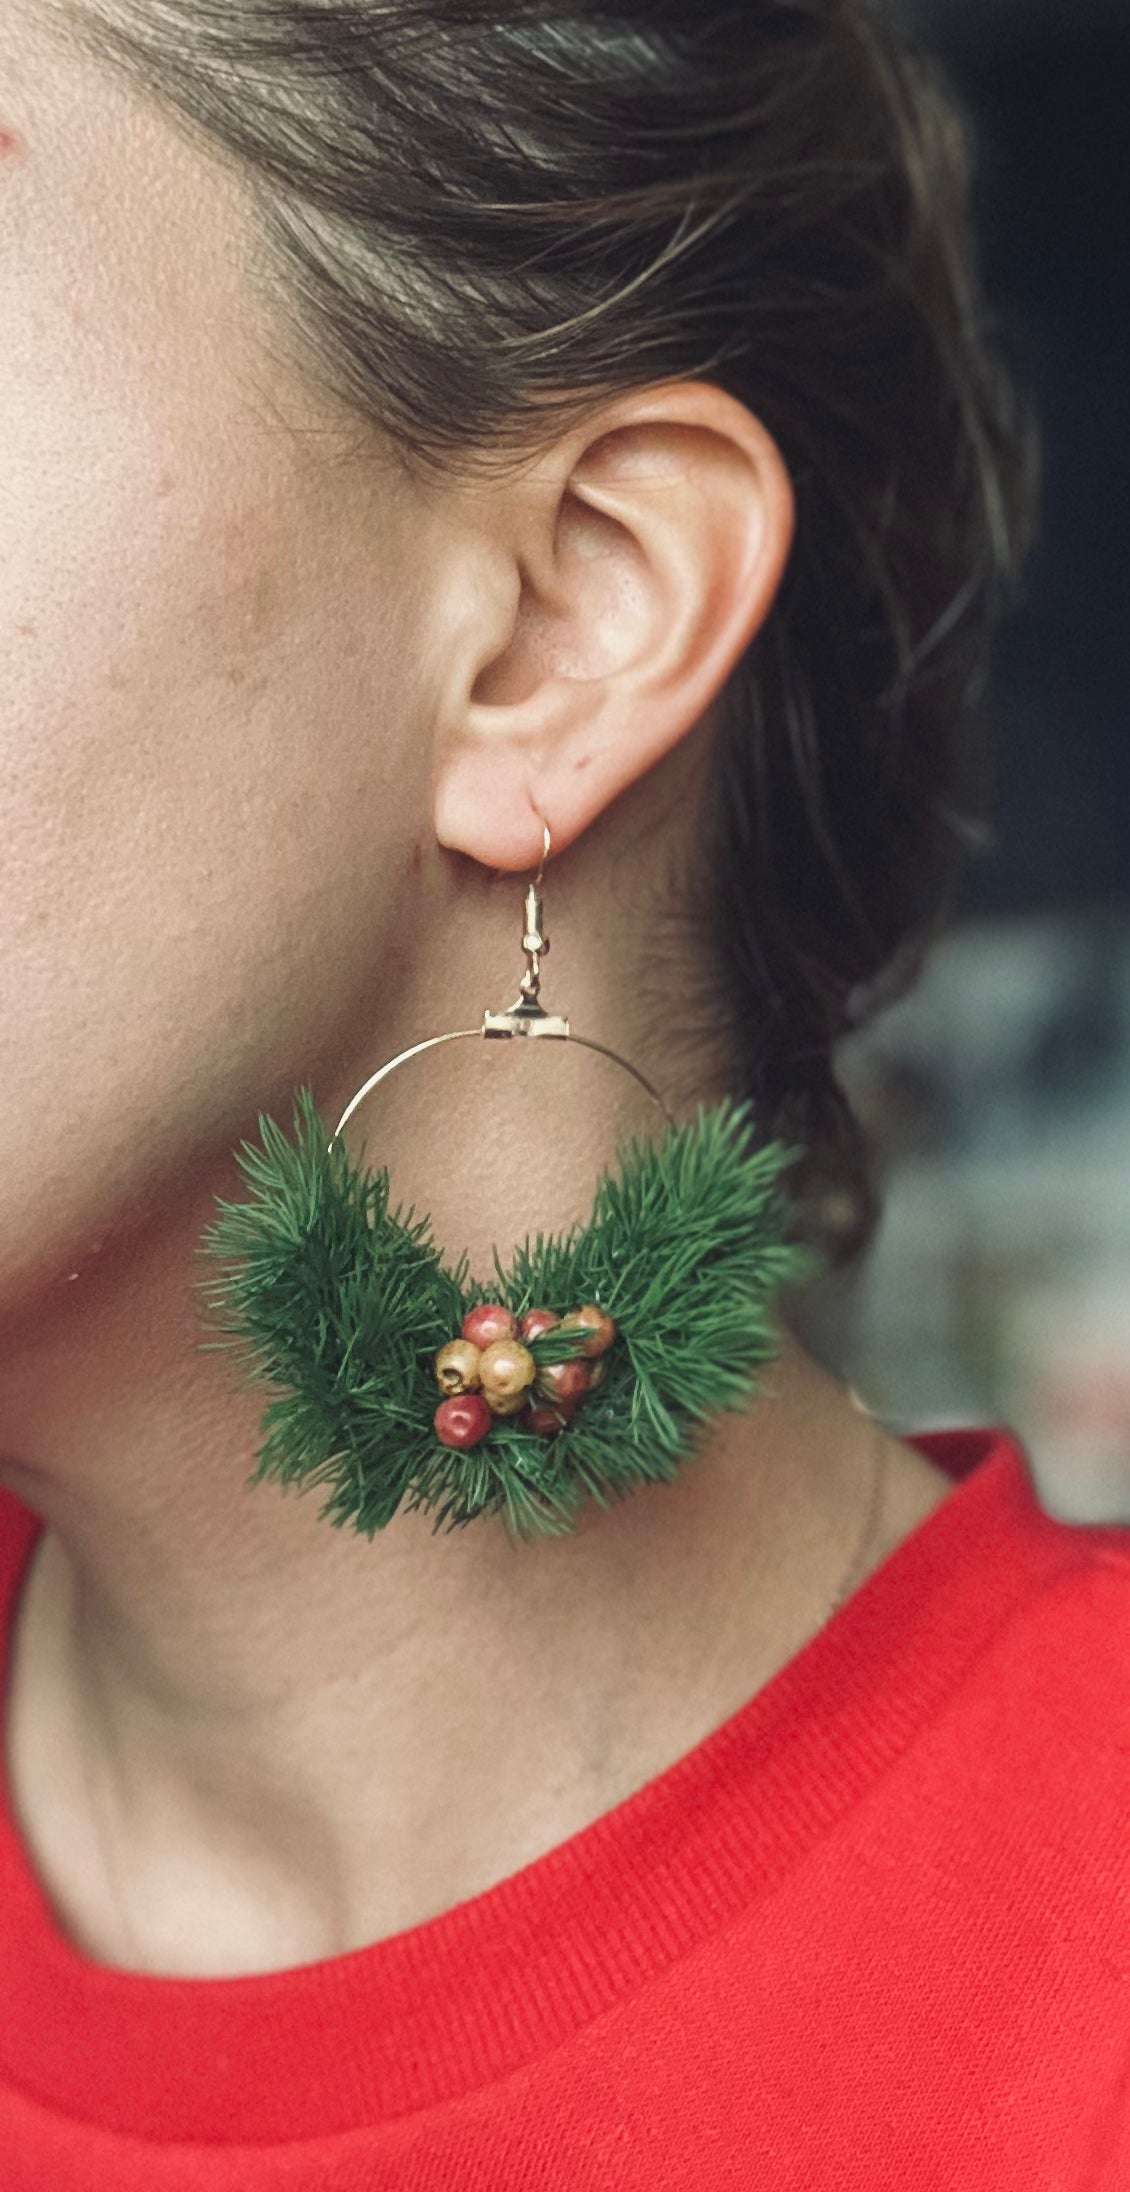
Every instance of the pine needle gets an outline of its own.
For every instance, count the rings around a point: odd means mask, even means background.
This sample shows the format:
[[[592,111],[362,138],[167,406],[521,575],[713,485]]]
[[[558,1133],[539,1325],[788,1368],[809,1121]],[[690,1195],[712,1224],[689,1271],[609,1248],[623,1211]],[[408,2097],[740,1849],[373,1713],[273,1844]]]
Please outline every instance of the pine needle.
[[[750,1105],[729,1099],[667,1129],[659,1142],[631,1141],[598,1182],[591,1219],[567,1233],[528,1238],[489,1288],[469,1280],[466,1257],[450,1269],[434,1243],[428,1218],[390,1208],[388,1171],[365,1172],[329,1134],[307,1087],[295,1099],[293,1138],[261,1116],[259,1145],[243,1143],[237,1159],[251,1194],[246,1202],[217,1201],[218,1215],[200,1245],[223,1269],[200,1283],[206,1318],[218,1345],[239,1349],[249,1378],[271,1388],[262,1421],[263,1442],[252,1479],[324,1491],[323,1517],[372,1537],[400,1511],[430,1511],[434,1530],[462,1527],[480,1515],[498,1514],[516,1539],[567,1533],[586,1500],[608,1507],[644,1483],[672,1481],[698,1426],[749,1401],[776,1352],[771,1309],[778,1290],[813,1275],[815,1258],[787,1239],[790,1212],[779,1178],[798,1153],[774,1142],[757,1148]],[[619,1327],[603,1380],[556,1438],[546,1439],[502,1418],[468,1451],[449,1450],[435,1438],[435,1351],[458,1333],[467,1309],[500,1298],[518,1315],[534,1305],[567,1310],[596,1302]],[[585,1335],[548,1335],[532,1345],[538,1363],[566,1359]]]

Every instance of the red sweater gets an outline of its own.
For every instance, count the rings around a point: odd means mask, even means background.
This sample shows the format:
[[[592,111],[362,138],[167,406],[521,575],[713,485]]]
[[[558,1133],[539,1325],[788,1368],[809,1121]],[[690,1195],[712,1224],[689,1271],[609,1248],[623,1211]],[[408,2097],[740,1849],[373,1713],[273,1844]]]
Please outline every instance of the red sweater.
[[[3,2192],[571,2192],[1130,2192],[1130,1529],[1069,1526],[1042,1512],[1017,1446],[993,1431],[918,1440],[960,1483],[781,1672],[675,1765],[543,1858],[441,1917],[342,1958],[269,1976],[210,1981],[145,1978],[99,1968],[74,1951],[52,1920],[7,1814],[0,1814],[0,2187]],[[0,1499],[0,1596],[5,1630],[36,1525],[11,1499]]]

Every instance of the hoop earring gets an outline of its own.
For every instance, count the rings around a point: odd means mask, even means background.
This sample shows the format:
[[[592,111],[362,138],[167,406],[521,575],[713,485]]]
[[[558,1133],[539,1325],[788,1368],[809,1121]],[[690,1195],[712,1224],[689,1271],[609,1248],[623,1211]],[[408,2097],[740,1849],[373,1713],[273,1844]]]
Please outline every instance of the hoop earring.
[[[428,1037],[397,1054],[364,1081],[329,1134],[308,1085],[295,1095],[292,1137],[261,1114],[259,1146],[244,1141],[235,1157],[251,1196],[238,1204],[221,1199],[200,1248],[224,1269],[200,1283],[207,1323],[222,1336],[204,1345],[237,1348],[251,1379],[273,1388],[261,1421],[262,1443],[251,1480],[326,1491],[321,1516],[371,1537],[401,1511],[431,1510],[437,1531],[496,1514],[519,1540],[570,1532],[586,1499],[606,1507],[646,1484],[674,1480],[695,1431],[721,1412],[747,1405],[778,1352],[770,1311],[776,1294],[819,1268],[813,1252],[788,1240],[790,1209],[779,1178],[801,1151],[756,1139],[752,1104],[729,1097],[679,1124],[646,1074],[610,1046],[579,1034],[541,1003],[541,963],[548,951],[541,890],[552,841],[545,823],[541,865],[525,892],[522,947],[527,962],[514,1003],[471,1026]],[[466,1255],[450,1268],[432,1239],[430,1221],[391,1207],[388,1169],[367,1172],[340,1139],[358,1109],[392,1073],[442,1045],[474,1039],[567,1042],[604,1056],[632,1077],[664,1118],[658,1141],[630,1140],[598,1180],[590,1219],[559,1235],[528,1237],[505,1268],[495,1249],[493,1286],[471,1279]]]

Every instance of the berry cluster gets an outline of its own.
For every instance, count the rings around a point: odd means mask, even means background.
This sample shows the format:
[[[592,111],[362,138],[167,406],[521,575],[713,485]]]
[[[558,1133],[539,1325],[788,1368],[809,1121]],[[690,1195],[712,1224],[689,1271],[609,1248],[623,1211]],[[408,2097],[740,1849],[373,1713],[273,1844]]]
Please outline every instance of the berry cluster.
[[[502,1304],[486,1303],[470,1311],[464,1318],[460,1337],[439,1349],[434,1359],[437,1383],[445,1396],[435,1413],[435,1431],[442,1445],[466,1449],[478,1443],[498,1417],[515,1419],[519,1427],[549,1438],[557,1435],[605,1373],[604,1358],[616,1338],[616,1325],[596,1304],[587,1304],[561,1318],[548,1309],[531,1308],[520,1319]],[[564,1361],[536,1361],[528,1345],[555,1331],[587,1331],[588,1337]]]

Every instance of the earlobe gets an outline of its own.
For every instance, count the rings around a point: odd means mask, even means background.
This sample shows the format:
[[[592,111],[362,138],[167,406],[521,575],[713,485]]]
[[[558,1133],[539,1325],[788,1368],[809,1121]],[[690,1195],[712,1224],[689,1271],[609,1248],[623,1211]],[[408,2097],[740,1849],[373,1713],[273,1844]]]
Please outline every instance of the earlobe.
[[[709,384],[682,383],[621,398],[582,434],[566,437],[539,470],[536,492],[513,491],[512,555],[522,574],[518,608],[504,643],[480,669],[461,699],[437,760],[434,811],[438,840],[495,868],[521,869],[537,862],[545,819],[560,853],[616,798],[657,764],[704,715],[772,606],[792,542],[795,514],[788,472],[772,438],[743,405]]]
[[[534,801],[535,772],[528,765],[519,746],[509,743],[479,751],[463,746],[451,752],[437,774],[434,796],[434,827],[439,845],[464,853],[490,867],[515,872],[534,867],[542,850],[544,816]],[[551,823],[554,845],[559,851],[565,848],[564,835]]]

